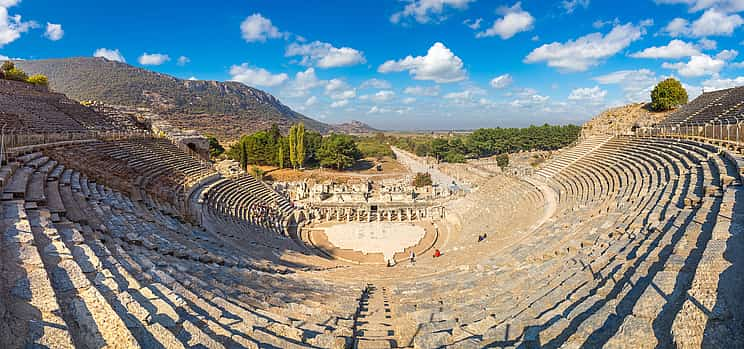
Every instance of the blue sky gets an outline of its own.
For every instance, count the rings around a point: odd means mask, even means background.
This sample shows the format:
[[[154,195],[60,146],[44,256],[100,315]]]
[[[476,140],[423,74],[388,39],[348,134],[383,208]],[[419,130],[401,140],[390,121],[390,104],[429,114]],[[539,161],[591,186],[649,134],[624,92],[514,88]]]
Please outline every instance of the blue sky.
[[[319,120],[334,123],[357,119],[383,129],[455,129],[552,123],[580,123],[607,107],[647,100],[650,89],[658,80],[671,76],[680,79],[693,97],[705,90],[744,85],[744,55],[739,56],[744,38],[744,0],[664,0],[630,1],[570,0],[561,1],[413,0],[196,1],[180,0],[110,2],[86,0],[0,0],[0,57],[27,59],[98,55],[186,79],[235,80],[268,91],[294,109]]]

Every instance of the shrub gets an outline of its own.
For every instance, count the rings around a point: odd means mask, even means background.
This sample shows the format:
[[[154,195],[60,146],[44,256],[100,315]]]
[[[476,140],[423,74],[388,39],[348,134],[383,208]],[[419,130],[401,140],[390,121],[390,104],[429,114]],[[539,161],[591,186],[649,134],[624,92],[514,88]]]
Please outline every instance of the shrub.
[[[652,109],[658,111],[666,111],[675,108],[688,102],[688,96],[687,92],[679,81],[673,78],[669,78],[656,85],[651,94],[652,103],[651,104]]]
[[[428,173],[417,173],[413,181],[412,185],[418,188],[427,186],[431,186],[433,182],[430,174]]]
[[[502,169],[506,168],[509,164],[509,158],[508,154],[501,154],[496,157],[497,165]]]
[[[35,85],[44,86],[48,86],[49,82],[48,83],[48,78],[44,75],[40,74],[36,74],[31,76],[26,80],[27,82]]]
[[[28,77],[26,73],[22,70],[14,67],[15,68],[9,69],[11,70],[4,71],[5,75],[5,79],[24,82],[28,80]]]

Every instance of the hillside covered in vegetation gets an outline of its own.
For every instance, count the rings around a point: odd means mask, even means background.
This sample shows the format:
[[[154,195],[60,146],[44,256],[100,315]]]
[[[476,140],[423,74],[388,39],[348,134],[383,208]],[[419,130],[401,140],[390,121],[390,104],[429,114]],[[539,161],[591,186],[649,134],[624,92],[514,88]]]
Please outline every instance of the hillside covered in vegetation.
[[[241,134],[269,128],[273,124],[277,124],[281,130],[287,131],[292,124],[302,122],[311,130],[326,132],[333,128],[328,125],[314,120],[294,111],[266,92],[235,82],[199,81],[185,80],[101,58],[71,58],[14,62],[29,74],[45,74],[49,79],[51,88],[77,100],[94,100],[109,104],[149,108],[163,117],[172,125],[199,131],[206,134],[212,134],[225,141],[238,139]]]

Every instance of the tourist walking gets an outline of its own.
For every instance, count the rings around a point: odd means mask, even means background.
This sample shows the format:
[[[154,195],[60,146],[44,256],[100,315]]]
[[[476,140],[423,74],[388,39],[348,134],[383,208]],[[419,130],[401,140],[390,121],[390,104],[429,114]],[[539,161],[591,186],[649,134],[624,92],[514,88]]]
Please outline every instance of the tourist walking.
[[[411,251],[410,256],[410,262],[413,266],[415,263],[415,252],[413,251]]]

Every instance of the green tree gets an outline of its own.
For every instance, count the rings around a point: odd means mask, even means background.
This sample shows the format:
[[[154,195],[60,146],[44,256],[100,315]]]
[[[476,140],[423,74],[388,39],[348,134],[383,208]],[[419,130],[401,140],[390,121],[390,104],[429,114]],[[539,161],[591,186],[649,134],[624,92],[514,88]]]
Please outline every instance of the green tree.
[[[277,153],[277,165],[280,169],[285,167],[285,155],[286,157],[285,151],[286,143],[287,143],[285,138],[281,138],[278,140]]]
[[[8,61],[3,62],[2,66],[0,66],[0,71],[1,69],[4,73],[5,72],[9,71],[15,68],[15,66],[13,62],[8,60]]]
[[[502,169],[506,168],[509,164],[509,158],[508,154],[501,154],[496,157],[497,165]]]
[[[417,173],[413,181],[412,185],[418,188],[427,186],[431,186],[433,182],[430,174],[428,173]]]
[[[263,180],[265,173],[266,172],[257,166],[252,166],[249,172],[249,174],[258,180]]]
[[[679,81],[673,78],[669,78],[662,81],[654,87],[651,93],[651,109],[658,111],[666,111],[680,106],[688,102],[688,96],[687,92]]]
[[[44,75],[40,74],[36,74],[27,78],[27,82],[35,85],[44,86],[48,86],[49,82],[47,77]]]
[[[288,141],[289,145],[289,155],[290,163],[293,168],[296,168],[296,148],[297,130],[295,126],[292,126],[289,131]]]
[[[296,162],[298,167],[301,168],[303,167],[305,159],[305,147],[304,143],[305,129],[303,122],[295,126],[297,127],[296,136],[296,143],[295,147],[296,155]]]
[[[243,140],[240,143],[241,147],[240,156],[240,163],[241,169],[246,170],[247,172],[248,162],[248,149],[247,142]]]
[[[350,136],[337,134],[332,134],[323,138],[322,144],[318,151],[318,157],[321,165],[323,166],[335,168],[340,170],[353,165],[355,161],[361,158],[361,154],[354,141]]]
[[[216,137],[209,135],[206,136],[206,137],[209,143],[209,147],[210,157],[215,158],[216,158],[223,154],[225,151],[224,147],[220,144]]]

